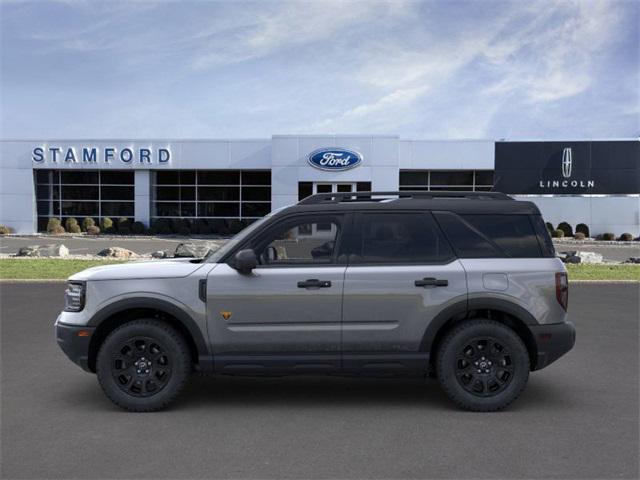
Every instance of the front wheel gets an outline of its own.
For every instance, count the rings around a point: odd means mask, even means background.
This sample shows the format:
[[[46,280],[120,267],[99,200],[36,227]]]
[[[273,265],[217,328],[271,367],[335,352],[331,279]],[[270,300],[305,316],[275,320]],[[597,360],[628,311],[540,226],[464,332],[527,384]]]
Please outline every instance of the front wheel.
[[[438,379],[449,398],[464,409],[475,411],[497,411],[505,408],[521,394],[528,380],[530,365],[527,349],[520,337],[510,328],[496,321],[484,319],[476,319],[462,322],[446,334],[437,353],[436,367]]]
[[[118,406],[129,411],[144,412],[159,410],[165,407],[178,395],[185,385],[191,369],[191,361],[188,347],[182,335],[166,323],[153,319],[139,319],[127,323],[117,328],[107,336],[98,353],[96,368],[98,380],[107,397]]]

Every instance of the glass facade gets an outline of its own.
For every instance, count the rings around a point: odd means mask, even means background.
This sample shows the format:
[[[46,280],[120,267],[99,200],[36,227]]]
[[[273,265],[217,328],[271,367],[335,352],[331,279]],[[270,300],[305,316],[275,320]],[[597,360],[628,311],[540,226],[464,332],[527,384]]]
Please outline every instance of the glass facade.
[[[440,190],[459,191],[490,191],[493,187],[493,182],[494,170],[400,170],[400,190],[415,190],[436,191]]]
[[[83,218],[92,217],[98,224],[103,217],[120,218],[128,218],[133,222],[134,212],[134,171],[115,171],[83,170],[79,171],[63,170],[34,170],[35,180],[38,222],[38,231],[45,231],[49,218],[60,218],[64,224],[64,218],[74,217],[80,222]]]
[[[152,194],[151,219],[162,218],[208,218],[244,220],[262,217],[271,211],[271,172],[267,170],[176,170],[172,171],[152,171]]]

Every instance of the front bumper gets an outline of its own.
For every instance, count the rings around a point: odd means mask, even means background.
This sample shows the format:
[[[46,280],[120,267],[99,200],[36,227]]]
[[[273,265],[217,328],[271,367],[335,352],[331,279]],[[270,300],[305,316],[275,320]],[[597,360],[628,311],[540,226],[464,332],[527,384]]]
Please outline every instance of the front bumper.
[[[576,331],[572,322],[567,322],[556,324],[530,326],[537,348],[537,360],[533,370],[538,370],[544,368],[558,359],[574,347],[576,336]]]
[[[59,318],[55,325],[55,330],[57,343],[68,358],[79,366],[84,370],[88,372],[92,372],[89,366],[89,348],[92,336],[95,330],[94,327],[79,326],[60,323]]]

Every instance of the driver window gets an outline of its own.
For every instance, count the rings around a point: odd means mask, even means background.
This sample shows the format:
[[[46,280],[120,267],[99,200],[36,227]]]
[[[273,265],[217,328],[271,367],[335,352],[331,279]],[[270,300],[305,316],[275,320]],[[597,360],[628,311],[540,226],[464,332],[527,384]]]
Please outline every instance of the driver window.
[[[339,227],[334,217],[310,222],[308,218],[292,223],[288,222],[285,226],[273,233],[258,255],[261,265],[311,264],[332,263]]]

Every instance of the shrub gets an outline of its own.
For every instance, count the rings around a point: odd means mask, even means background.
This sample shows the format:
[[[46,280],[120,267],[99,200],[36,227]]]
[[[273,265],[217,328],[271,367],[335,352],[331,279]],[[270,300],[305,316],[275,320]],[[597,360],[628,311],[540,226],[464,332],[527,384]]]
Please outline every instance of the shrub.
[[[66,219],[65,224],[66,231],[67,231],[71,233],[80,233],[81,230],[79,225],[77,219],[73,217],[70,217]]]
[[[65,228],[61,225],[57,225],[53,227],[49,230],[47,231],[51,234],[57,235],[66,233],[65,232]]]
[[[133,233],[138,235],[146,233],[147,230],[145,225],[141,222],[139,221],[135,221],[131,226],[131,230]]]
[[[566,222],[562,222],[558,225],[557,229],[561,230],[564,232],[564,236],[567,237],[571,237],[573,236],[573,232],[572,228],[570,224]]]
[[[51,218],[48,220],[47,227],[47,232],[50,233],[56,234],[60,233],[64,233],[64,228],[62,227],[60,219],[56,218]],[[61,227],[62,231],[59,231]]]
[[[94,225],[87,227],[86,233],[90,235],[96,235],[100,234],[100,228]]]
[[[552,233],[554,230],[553,224],[549,222],[546,222],[545,224],[547,229],[549,233]]]
[[[115,231],[113,220],[109,217],[103,217],[102,219],[100,228],[102,232],[107,233],[114,233]]]
[[[629,241],[633,241],[633,235],[630,233],[623,233],[619,238],[618,240],[627,242]]]
[[[581,232],[576,232],[574,235],[574,239],[579,240],[584,240],[585,238],[585,234]]]
[[[129,219],[124,217],[117,219],[117,232],[120,234],[130,234],[131,232],[131,223]]]
[[[575,233],[580,233],[584,234],[585,237],[590,237],[590,233],[589,228],[586,224],[582,223],[579,223],[576,227],[575,231],[577,232]]]
[[[162,218],[155,220],[152,225],[152,228],[156,234],[165,235],[171,234],[172,232],[169,220]]]
[[[552,237],[555,238],[562,238],[565,236],[565,232],[564,231],[560,229],[555,229],[551,234]]]
[[[610,241],[615,240],[615,234],[610,232],[608,232],[601,234],[599,237],[600,240],[606,241]]]
[[[10,227],[4,225],[0,225],[0,235],[2,235],[9,234],[13,232],[13,229]]]
[[[95,222],[92,217],[87,217],[83,219],[82,224],[82,230],[86,232],[90,226],[95,226]]]

